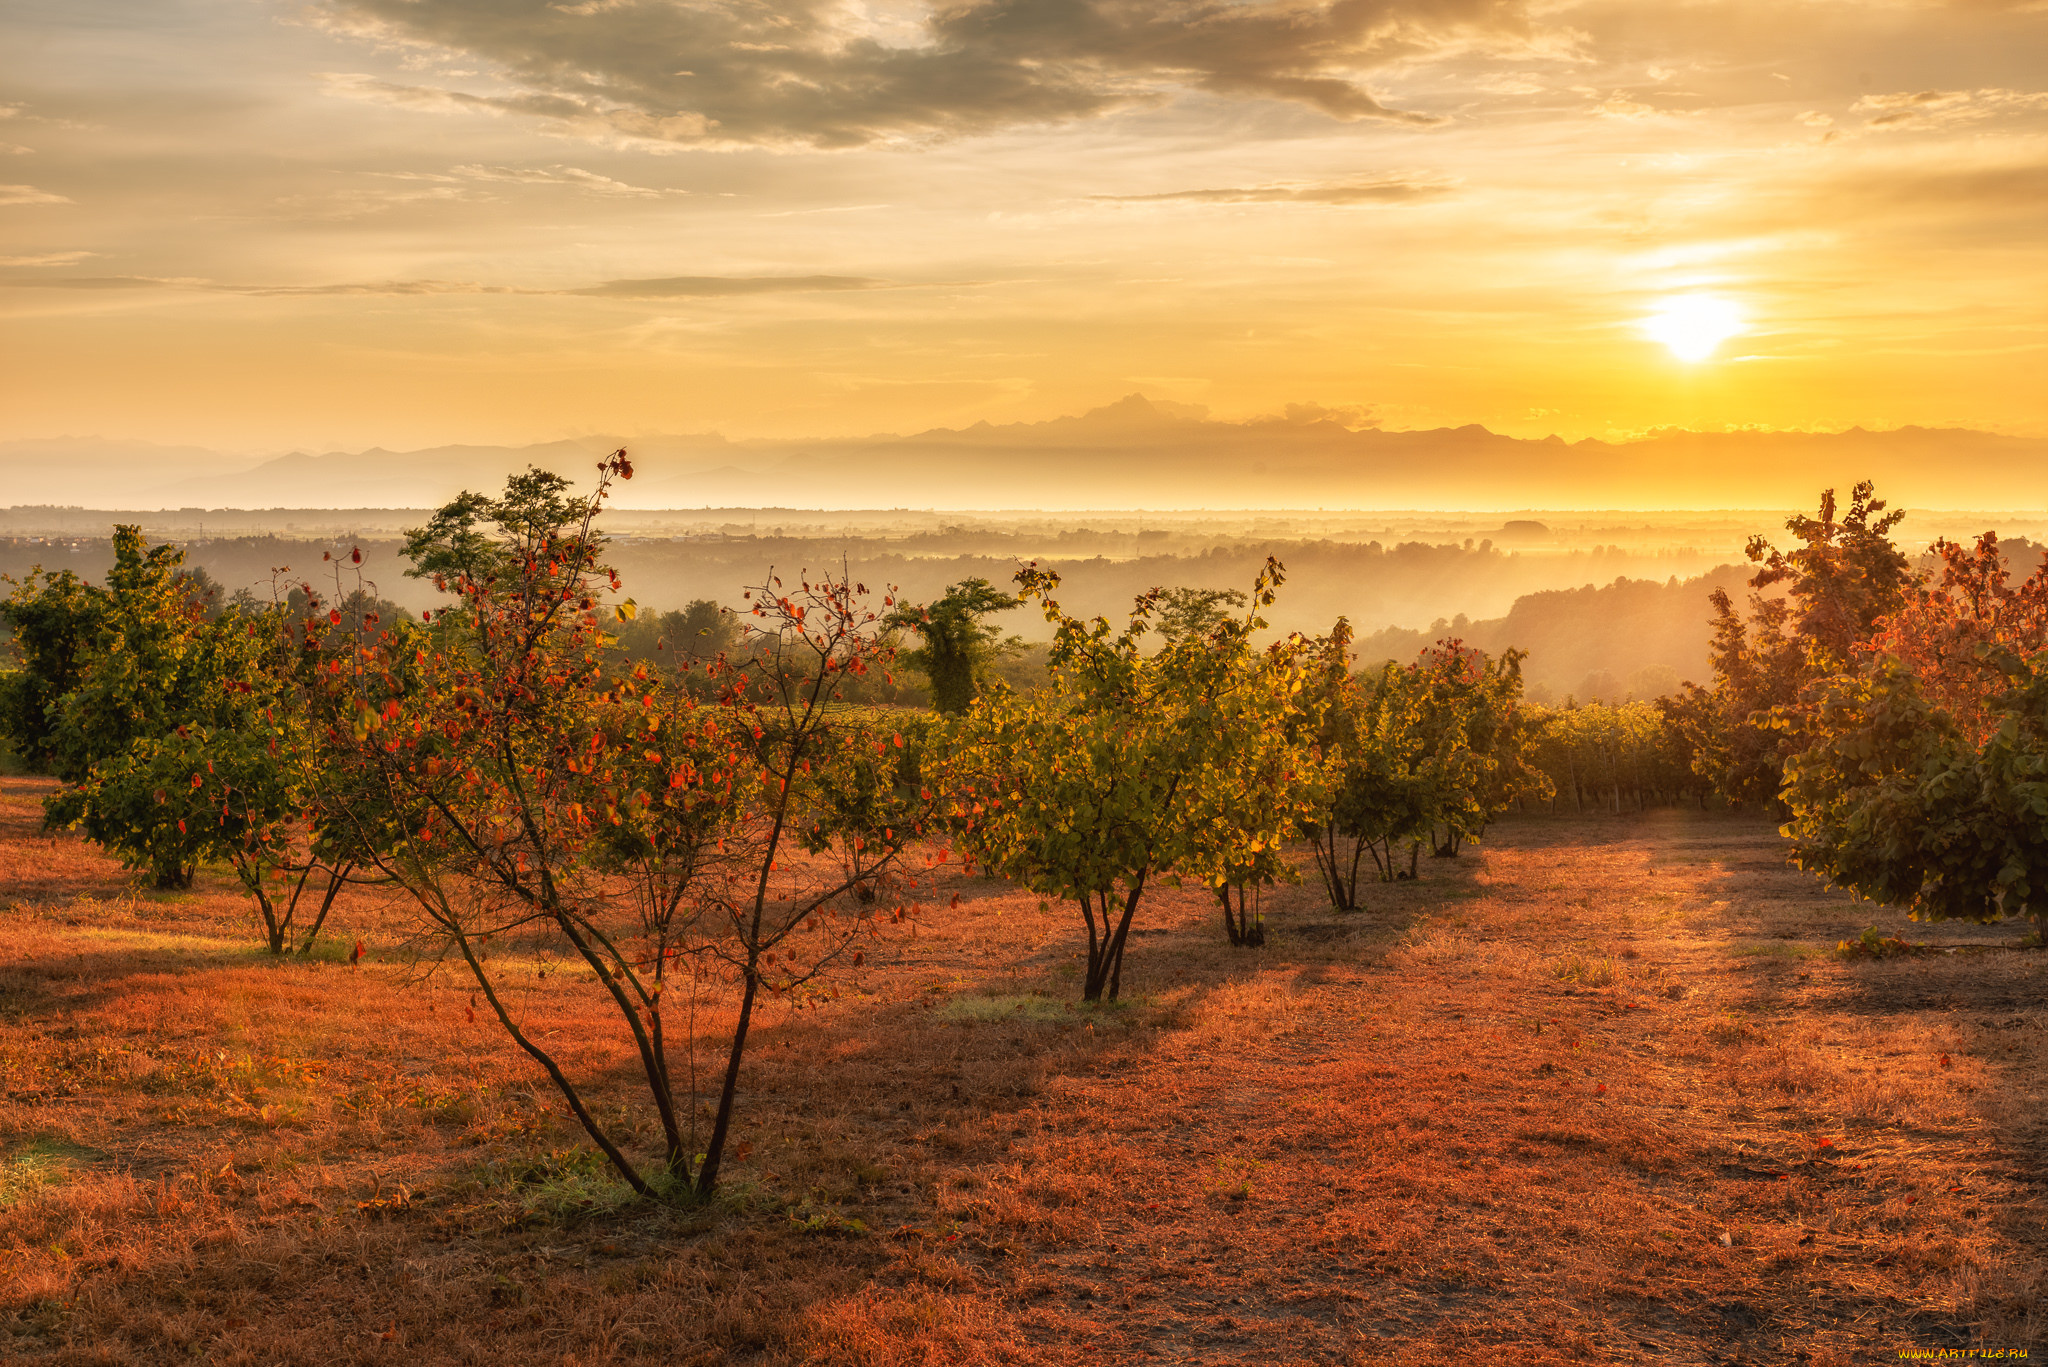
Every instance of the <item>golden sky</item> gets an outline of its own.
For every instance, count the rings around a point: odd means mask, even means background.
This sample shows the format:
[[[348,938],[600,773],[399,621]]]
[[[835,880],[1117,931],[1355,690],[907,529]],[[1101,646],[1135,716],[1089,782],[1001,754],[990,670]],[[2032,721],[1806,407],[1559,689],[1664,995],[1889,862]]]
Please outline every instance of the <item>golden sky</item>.
[[[1052,418],[1138,392],[1240,418],[1314,404],[1393,429],[1477,423],[1514,435],[1621,436],[1657,427],[1961,425],[2038,436],[2048,425],[2048,4],[1946,3],[1571,3],[1567,0],[954,0],[949,4],[710,0],[11,0],[0,18],[0,438],[86,433],[250,450],[533,441],[595,431],[823,435]]]

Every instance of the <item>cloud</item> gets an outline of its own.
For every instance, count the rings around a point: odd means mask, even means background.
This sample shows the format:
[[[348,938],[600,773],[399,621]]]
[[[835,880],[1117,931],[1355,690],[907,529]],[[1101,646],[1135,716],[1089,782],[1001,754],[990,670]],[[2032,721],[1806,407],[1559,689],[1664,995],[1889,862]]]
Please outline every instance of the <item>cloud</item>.
[[[476,182],[523,185],[553,185],[568,186],[606,197],[658,198],[666,194],[689,193],[677,190],[664,190],[634,185],[576,167],[557,164],[551,167],[515,167],[474,164],[453,166],[448,173],[406,171],[374,173],[389,179],[434,183],[445,186],[460,186]],[[463,191],[456,189],[438,192],[445,197],[462,197]]]
[[[2005,163],[1937,170],[1891,171],[1836,183],[1830,190],[1831,195],[1940,211],[1966,209],[1978,217],[2014,212],[2037,219],[2048,206],[2048,163]]]
[[[68,197],[40,190],[33,186],[18,184],[0,184],[0,205],[45,205],[74,203]]]
[[[0,285],[89,291],[171,288],[260,297],[347,296],[509,295],[640,299],[717,298],[782,293],[834,292],[886,288],[893,282],[863,277],[811,275],[742,277],[696,276],[612,280],[586,287],[562,289],[525,288],[463,281],[409,280],[309,285],[233,284],[200,279],[135,276],[70,277],[54,279],[19,279],[0,281]],[[54,258],[0,258],[0,265],[56,264]]]
[[[1440,197],[1451,192],[1451,182],[1432,178],[1394,176],[1361,180],[1308,183],[1279,183],[1250,187],[1188,190],[1138,195],[1089,197],[1096,202],[1123,203],[1296,203],[1330,205],[1409,202]]]
[[[1978,122],[2013,113],[2048,110],[2048,92],[2023,92],[1997,88],[1972,91],[1927,90],[1863,96],[1855,104],[1852,110],[1875,115],[1866,121],[1870,127],[1880,129],[1934,129]]]
[[[95,254],[91,252],[79,250],[15,256],[0,256],[0,267],[14,267],[18,268],[72,265]]]
[[[796,277],[679,277],[610,281],[591,287],[561,292],[588,297],[643,299],[697,298],[796,292],[830,292],[882,288],[889,282],[859,277],[816,275]]]
[[[531,168],[467,165],[453,167],[453,174],[468,180],[514,184],[567,186],[601,196],[623,198],[660,198],[666,193],[680,193],[634,185],[572,166],[557,165],[549,168]]]
[[[1381,426],[1381,419],[1376,416],[1372,405],[1326,405],[1314,402],[1287,404],[1278,420],[1291,425],[1311,425],[1328,422],[1353,430],[1373,429]]]
[[[1336,119],[1434,124],[1436,116],[1386,105],[1364,82],[1370,71],[1458,47],[1527,43],[1526,0],[976,0],[958,0],[923,11],[829,0],[707,0],[685,5],[668,0],[326,0],[318,20],[330,29],[414,53],[435,52],[486,62],[508,88],[479,93],[336,72],[325,77],[335,93],[423,110],[497,113],[542,118],[570,132],[688,144],[850,147],[896,139],[956,136],[1024,125],[1063,123],[1164,100],[1181,91],[1303,104]]]

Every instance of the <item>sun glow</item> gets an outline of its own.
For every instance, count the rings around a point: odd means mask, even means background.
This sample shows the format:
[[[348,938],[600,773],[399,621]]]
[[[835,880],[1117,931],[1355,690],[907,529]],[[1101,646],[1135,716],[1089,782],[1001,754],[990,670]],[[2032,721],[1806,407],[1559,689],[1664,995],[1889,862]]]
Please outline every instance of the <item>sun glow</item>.
[[[1688,363],[1707,360],[1725,340],[1749,330],[1736,305],[1725,299],[1707,295],[1685,295],[1667,299],[1641,323],[1644,334],[1664,345],[1678,358]]]

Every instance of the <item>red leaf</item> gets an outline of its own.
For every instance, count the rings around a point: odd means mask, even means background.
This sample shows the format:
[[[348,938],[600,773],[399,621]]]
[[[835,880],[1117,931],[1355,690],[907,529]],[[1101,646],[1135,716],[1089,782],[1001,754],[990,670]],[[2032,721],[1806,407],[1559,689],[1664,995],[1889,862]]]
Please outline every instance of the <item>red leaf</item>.
[[[1940,1056],[1939,1062],[1939,1066],[1944,1069],[1949,1069],[1952,1065],[1950,1057],[1945,1053]]]
[[[339,625],[342,620],[342,615],[338,609],[331,609],[329,615],[329,620],[331,625]]]
[[[363,559],[359,548],[352,548],[351,557],[352,562],[359,565]]]

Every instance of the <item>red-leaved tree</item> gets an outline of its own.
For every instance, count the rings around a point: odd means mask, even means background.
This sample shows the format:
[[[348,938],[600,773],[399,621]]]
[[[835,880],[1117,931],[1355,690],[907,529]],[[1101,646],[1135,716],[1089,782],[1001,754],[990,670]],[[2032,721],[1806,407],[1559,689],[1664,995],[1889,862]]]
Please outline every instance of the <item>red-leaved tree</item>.
[[[927,798],[897,785],[874,791],[849,859],[817,857],[835,848],[847,813],[833,798],[846,774],[900,744],[881,713],[838,705],[839,688],[880,661],[877,617],[842,574],[756,590],[745,652],[675,669],[610,666],[605,626],[633,613],[602,556],[594,522],[612,483],[632,473],[623,450],[607,460],[588,496],[540,470],[512,478],[500,498],[464,494],[411,537],[413,563],[458,598],[431,631],[385,634],[327,668],[324,739],[345,757],[331,800],[365,828],[362,843],[421,910],[421,950],[460,962],[506,1032],[546,1072],[592,1140],[635,1192],[712,1194],[729,1137],[748,1032],[762,997],[821,993],[832,967],[861,961],[859,943],[889,911],[848,895],[903,863],[921,831]],[[504,979],[550,949],[585,971],[564,976],[608,1001],[639,1068],[662,1148],[653,1165],[629,1151],[634,1125],[601,1123],[579,1083],[526,1026]],[[723,1066],[698,1070],[699,1036],[716,1021]]]

